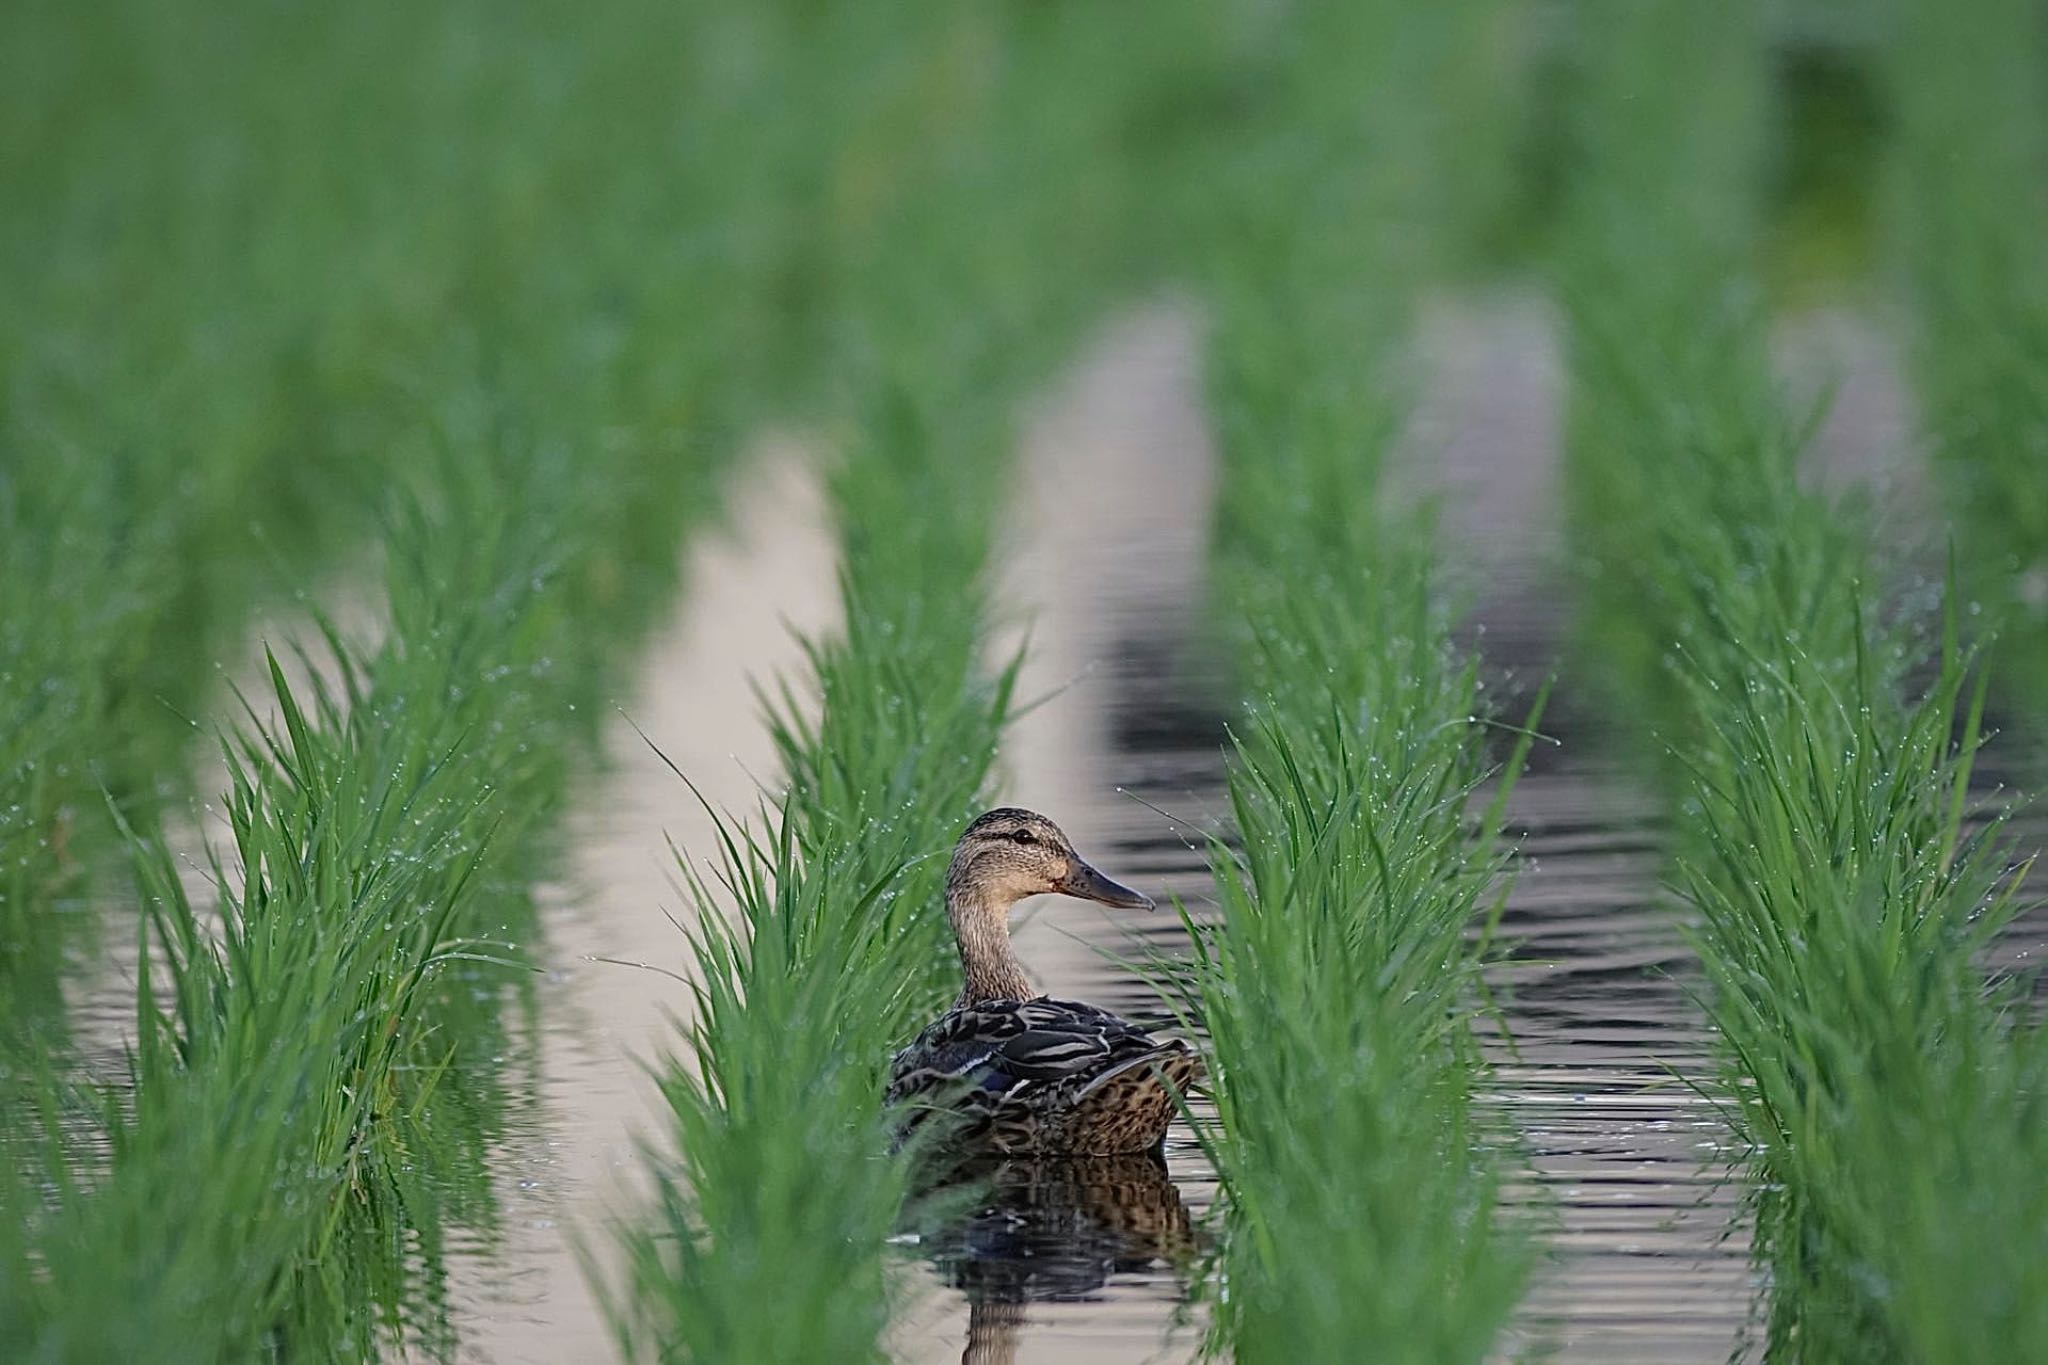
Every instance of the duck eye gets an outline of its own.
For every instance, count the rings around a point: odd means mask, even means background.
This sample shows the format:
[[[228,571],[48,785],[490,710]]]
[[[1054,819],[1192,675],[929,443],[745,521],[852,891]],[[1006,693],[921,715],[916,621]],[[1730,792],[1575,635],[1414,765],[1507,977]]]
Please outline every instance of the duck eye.
[[[1020,845],[1035,845],[1039,842],[1035,834],[1028,830],[1019,830],[1011,831],[1009,837]]]

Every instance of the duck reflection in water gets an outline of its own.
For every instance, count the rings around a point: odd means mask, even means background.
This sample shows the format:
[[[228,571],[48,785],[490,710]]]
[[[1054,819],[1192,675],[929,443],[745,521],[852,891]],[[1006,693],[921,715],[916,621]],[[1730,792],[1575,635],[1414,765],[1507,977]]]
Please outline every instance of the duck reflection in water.
[[[1097,1294],[1114,1276],[1142,1273],[1162,1266],[1185,1276],[1201,1245],[1186,1205],[1159,1152],[1098,1157],[981,1158],[960,1162],[927,1184],[926,1191],[938,1205],[951,1205],[951,1215],[926,1242],[928,1257],[947,1283],[965,1293],[971,1309],[964,1365],[1005,1365],[1014,1359],[1028,1303],[1084,1300]]]

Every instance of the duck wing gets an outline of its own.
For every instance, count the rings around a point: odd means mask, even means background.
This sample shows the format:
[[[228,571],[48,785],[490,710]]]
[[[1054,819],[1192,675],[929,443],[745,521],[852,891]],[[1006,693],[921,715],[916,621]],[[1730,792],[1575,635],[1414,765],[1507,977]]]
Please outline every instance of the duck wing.
[[[1105,1010],[1084,1003],[1042,997],[1037,999],[988,1001],[950,1011],[928,1027],[893,1059],[887,1097],[891,1104],[913,1104],[927,1098],[955,1111],[987,1110],[1049,1090],[1077,1094],[1095,1080],[1153,1056],[1163,1044],[1141,1028]]]

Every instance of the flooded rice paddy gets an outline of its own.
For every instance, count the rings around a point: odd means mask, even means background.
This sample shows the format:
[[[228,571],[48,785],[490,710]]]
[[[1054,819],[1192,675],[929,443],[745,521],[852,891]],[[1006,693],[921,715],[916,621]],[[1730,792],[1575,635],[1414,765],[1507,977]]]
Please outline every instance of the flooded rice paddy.
[[[1513,1197],[1549,1249],[1508,1348],[1576,1360],[1718,1362],[1743,1355],[1756,1293],[1729,1136],[1715,1106],[1710,1035],[1690,994],[1694,974],[1668,893],[1661,809],[1611,750],[1598,718],[1566,702],[1554,709],[1510,812],[1524,858],[1501,925],[1508,953],[1492,974],[1501,1009],[1488,1104],[1525,1143],[1527,1175]],[[599,1357],[612,1341],[582,1263],[604,1264],[606,1221],[633,1206],[636,1146],[661,1130],[640,1061],[663,1050],[687,992],[665,974],[683,963],[667,838],[701,853],[702,817],[647,742],[661,746],[718,804],[744,806],[773,765],[748,681],[794,664],[786,624],[829,624],[833,544],[806,464],[787,448],[749,463],[729,530],[693,554],[685,600],[613,724],[609,771],[589,781],[574,819],[565,873],[548,898],[549,968],[525,1122],[500,1153],[504,1226],[461,1257],[456,1293],[466,1360],[520,1362]],[[1056,813],[1082,848],[1116,874],[1202,910],[1211,892],[1200,839],[1221,827],[1227,684],[1203,628],[1202,569],[1214,468],[1200,406],[1200,331],[1187,311],[1167,304],[1131,312],[1104,331],[1067,381],[1028,417],[1015,500],[1025,509],[1002,566],[1006,649],[1029,639],[1023,713],[1004,748],[1004,796]],[[899,1246],[903,1303],[891,1348],[904,1362],[1158,1361],[1196,1356],[1204,1324],[1195,1289],[1217,1184],[1192,1131],[1175,1127],[1162,1172],[1146,1163],[1009,1166],[947,1230]],[[1446,519],[1475,571],[1473,624],[1499,687],[1526,690],[1555,667],[1566,627],[1551,536],[1558,376],[1544,310],[1510,296],[1435,311],[1406,473],[1447,492]],[[1180,947],[1178,923],[1055,900],[1019,912],[1018,947],[1045,989],[1164,1021],[1164,1005],[1121,961]],[[1836,430],[1863,421],[1850,385]],[[1865,377],[1862,390],[1887,403],[1892,389]]]
[[[701,859],[711,825],[664,761],[673,760],[718,807],[747,808],[775,770],[754,684],[801,664],[793,633],[831,628],[835,548],[812,448],[785,436],[760,441],[728,489],[728,521],[692,542],[682,599],[608,723],[605,768],[586,779],[567,824],[560,877],[542,893],[548,966],[521,1053],[500,1059],[511,1125],[494,1155],[499,1216],[454,1247],[451,1303],[462,1360],[511,1364],[610,1358],[616,1350],[597,1281],[610,1276],[611,1226],[644,1196],[641,1150],[664,1130],[648,1064],[670,1048],[687,1002],[673,847]],[[1486,1104],[1523,1146],[1511,1202],[1547,1250],[1505,1351],[1521,1357],[1710,1364],[1759,1354],[1750,1332],[1762,1282],[1749,1256],[1736,1151],[1715,1103],[1716,1064],[1670,892],[1663,810],[1609,729],[1563,689],[1509,810],[1522,861],[1505,908]],[[1203,914],[1212,894],[1202,839],[1223,830],[1229,670],[1204,627],[1204,569],[1215,467],[1203,410],[1199,320],[1174,302],[1131,310],[1103,330],[1063,383],[1027,415],[1000,578],[1004,618],[994,657],[1028,644],[1023,701],[1003,752],[1002,795],[1056,814],[1085,852],[1114,874]],[[1199,1354],[1205,1322],[1199,1296],[1218,1184],[1192,1129],[1176,1123],[1164,1160],[1014,1164],[982,1172],[984,1190],[939,1232],[900,1240],[894,1357],[907,1362],[1177,1362]],[[1554,512],[1560,382],[1551,315],[1532,295],[1441,303],[1428,314],[1400,477],[1440,496],[1448,536],[1470,574],[1471,630],[1507,712],[1558,665],[1568,627]],[[1015,923],[1019,949],[1044,989],[1170,1026],[1166,1005],[1127,964],[1186,947],[1177,921],[1056,900],[1026,905]],[[1839,382],[1822,446],[1824,476],[1911,484],[1898,382],[1884,346],[1834,317],[1790,333],[1786,366],[1794,382]],[[80,1010],[86,1040],[118,1053],[134,959],[117,951]],[[2039,953],[2044,924],[2037,914],[2006,949],[2014,962]]]
[[[0,1359],[1184,1361],[1448,1356],[1508,1361],[2027,1360],[2048,1336],[2045,905],[2015,863],[2048,844],[2048,822],[2014,800],[2048,770],[2015,719],[2048,675],[2047,292],[2037,281],[2044,32],[2015,4],[1848,15],[1840,5],[987,7],[646,6],[588,17],[477,6],[171,15],[121,0],[86,23],[20,6],[6,223],[18,306],[0,336],[0,1106]],[[944,988],[936,859],[982,796],[1049,811],[1102,869],[1185,911],[1145,915],[1051,897],[1019,908],[1016,940],[1039,986],[1172,1029],[1191,922],[1230,947],[1199,973],[1228,1133],[1200,1098],[1155,1159],[986,1164],[902,1206],[901,1164],[881,1160],[872,1067]],[[1212,872],[1245,810],[1259,884],[1218,904]],[[1487,738],[1521,780],[1464,830]],[[1492,903],[1466,873],[1506,834],[1513,873]],[[1233,769],[1231,730],[1271,720]]]

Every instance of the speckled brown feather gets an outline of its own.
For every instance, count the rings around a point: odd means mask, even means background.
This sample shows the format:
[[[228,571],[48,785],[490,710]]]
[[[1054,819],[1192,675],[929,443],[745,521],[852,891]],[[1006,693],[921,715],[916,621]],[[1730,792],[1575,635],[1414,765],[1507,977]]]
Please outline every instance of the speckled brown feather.
[[[904,1131],[913,1132],[935,1114],[951,1125],[944,1142],[956,1150],[1005,1154],[1113,1155],[1156,1150],[1178,1108],[1178,1098],[1201,1078],[1201,1060],[1182,1040],[1157,1038],[1118,1016],[1090,1005],[1041,997],[1031,1001],[991,1001],[947,1012],[894,1058],[887,1101],[902,1110]]]
[[[1062,1126],[1070,1136],[1066,1150],[1096,1155],[1149,1151],[1159,1146],[1181,1103],[1203,1072],[1199,1057],[1176,1039],[1148,1057],[1094,1081],[1073,1104]]]

